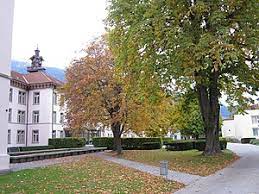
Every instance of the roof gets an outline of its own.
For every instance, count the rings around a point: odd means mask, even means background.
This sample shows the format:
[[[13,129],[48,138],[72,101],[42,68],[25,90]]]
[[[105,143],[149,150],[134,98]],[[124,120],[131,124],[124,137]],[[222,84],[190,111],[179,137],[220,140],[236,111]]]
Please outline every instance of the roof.
[[[43,71],[33,72],[26,74],[22,74],[15,71],[11,71],[11,78],[14,80],[19,81],[25,84],[29,85],[38,84],[47,83],[51,83],[57,86],[58,86],[65,84],[61,81],[49,75],[45,72]]]

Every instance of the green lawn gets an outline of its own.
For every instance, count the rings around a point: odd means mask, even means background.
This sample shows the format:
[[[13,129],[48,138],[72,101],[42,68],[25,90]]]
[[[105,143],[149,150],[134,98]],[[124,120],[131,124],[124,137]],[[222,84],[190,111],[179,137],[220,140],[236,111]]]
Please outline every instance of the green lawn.
[[[205,176],[209,175],[227,166],[235,161],[239,157],[226,149],[223,153],[216,156],[203,156],[202,153],[196,150],[182,151],[177,151],[155,150],[150,151],[144,150],[130,150],[128,151],[124,151],[121,157],[126,159],[140,162],[156,166],[159,166],[159,161],[164,160],[169,161],[169,169],[187,173],[200,175]],[[111,153],[111,155],[115,155]]]
[[[123,167],[117,164],[111,163],[92,156],[86,156],[85,158],[78,162],[62,164],[49,167],[30,170],[25,170],[2,176],[0,176],[0,193],[75,193],[169,193],[184,186],[179,183],[165,180],[160,177],[157,177],[131,169]]]

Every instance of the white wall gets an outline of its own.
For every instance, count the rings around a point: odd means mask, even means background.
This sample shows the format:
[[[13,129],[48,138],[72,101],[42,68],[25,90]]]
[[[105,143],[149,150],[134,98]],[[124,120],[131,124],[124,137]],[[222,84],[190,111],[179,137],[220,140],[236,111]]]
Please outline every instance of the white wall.
[[[8,127],[11,131],[11,144],[8,145],[8,147],[23,146],[41,146],[48,145],[48,139],[52,137],[52,130],[56,130],[57,138],[61,137],[61,130],[65,135],[62,124],[60,122],[60,113],[65,111],[59,106],[59,102],[55,105],[52,106],[53,101],[53,88],[37,89],[26,91],[27,93],[26,97],[27,101],[26,105],[22,105],[18,104],[18,92],[21,91],[25,91],[25,90],[18,88],[12,86],[13,92],[13,98],[12,102],[9,102],[9,106],[12,110],[12,122],[8,123]],[[26,111],[26,116],[28,116],[28,120],[26,119],[26,124],[17,123],[17,116],[18,110],[22,110]],[[24,130],[26,138],[25,144],[17,144],[17,130]],[[39,143],[32,143],[32,130],[39,130]],[[33,104],[33,96],[34,92],[40,92],[40,104]],[[33,111],[39,111],[39,123],[33,123]],[[56,111],[57,115],[57,124],[52,123],[52,111]]]
[[[235,132],[235,125],[234,120],[225,120],[223,121],[222,130],[222,137],[236,137]]]
[[[11,57],[12,35],[13,14],[14,6],[14,0],[0,0],[0,93],[0,126],[1,124],[0,131],[0,171],[5,171],[9,169],[9,157],[7,154],[7,136],[8,120],[7,122],[8,114],[7,110],[8,108],[8,104],[9,84],[9,80],[5,77],[10,75],[10,63]]]
[[[259,123],[252,124],[252,116],[259,116],[259,110],[245,110],[246,114],[242,114],[234,115],[234,119],[232,120],[225,120],[223,121],[222,132],[222,136],[225,137],[233,137],[238,139],[245,138],[253,138],[251,137],[259,138],[259,136],[254,136],[253,132],[253,128],[259,128]]]

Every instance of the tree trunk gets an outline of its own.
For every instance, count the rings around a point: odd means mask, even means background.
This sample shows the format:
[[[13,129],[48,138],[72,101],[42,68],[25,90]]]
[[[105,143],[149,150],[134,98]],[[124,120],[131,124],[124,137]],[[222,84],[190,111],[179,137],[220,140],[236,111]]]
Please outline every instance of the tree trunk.
[[[203,120],[205,129],[206,142],[206,146],[203,154],[206,155],[214,155],[221,152],[219,140],[219,112],[220,108],[219,103],[219,97],[220,95],[218,87],[218,72],[213,72],[210,78],[210,82],[209,86],[207,86],[200,84],[197,85],[197,89],[199,100],[200,107]]]
[[[122,132],[121,128],[121,124],[118,122],[114,123],[113,123],[111,127],[112,127],[113,137],[114,135],[114,140],[113,151],[116,151],[118,155],[122,153],[122,149],[121,136]]]

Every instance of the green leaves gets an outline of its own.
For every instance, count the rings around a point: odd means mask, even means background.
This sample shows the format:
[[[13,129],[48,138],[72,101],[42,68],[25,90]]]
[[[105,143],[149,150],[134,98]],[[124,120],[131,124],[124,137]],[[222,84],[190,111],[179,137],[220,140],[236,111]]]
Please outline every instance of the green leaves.
[[[242,0],[232,1],[197,1],[192,5],[186,1],[167,0],[157,1],[141,1],[111,0],[111,5],[109,9],[108,26],[110,30],[110,44],[116,59],[116,63],[121,72],[125,72],[131,75],[132,82],[145,89],[152,76],[156,76],[156,84],[160,85],[170,83],[174,81],[182,86],[191,87],[187,85],[195,86],[197,82],[209,87],[210,83],[211,72],[219,71],[219,85],[220,93],[226,93],[232,101],[237,101],[237,97],[243,104],[248,99],[241,97],[246,93],[257,90],[259,84],[258,75],[258,62],[250,66],[247,59],[258,54],[258,22],[259,12],[257,8],[259,3],[255,0],[247,1]],[[242,95],[231,95],[231,88],[236,87],[238,82],[242,87]],[[145,71],[144,77],[141,72]],[[195,76],[198,72],[199,76]]]

